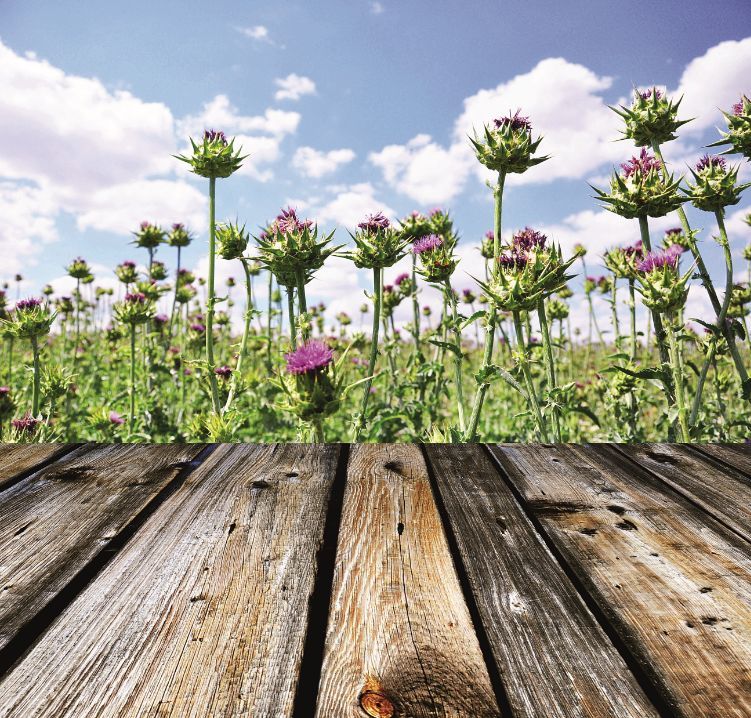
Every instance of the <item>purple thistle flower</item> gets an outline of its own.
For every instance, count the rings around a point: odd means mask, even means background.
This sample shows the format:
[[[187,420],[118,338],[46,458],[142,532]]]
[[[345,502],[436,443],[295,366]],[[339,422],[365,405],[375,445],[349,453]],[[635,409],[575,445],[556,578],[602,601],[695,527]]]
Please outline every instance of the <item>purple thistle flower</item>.
[[[743,97],[741,100],[736,103],[733,104],[732,109],[733,115],[738,116],[740,116],[743,112]]]
[[[514,115],[498,118],[494,120],[495,127],[498,129],[509,124],[512,130],[518,130],[522,129],[527,131],[531,131],[532,127],[529,117],[520,116],[521,109],[518,109]]]
[[[639,240],[632,245],[628,246],[623,249],[624,254],[628,257],[641,257],[643,253],[643,244],[641,240]]]
[[[310,228],[313,224],[312,220],[301,220],[297,217],[296,208],[289,207],[286,209],[282,209],[280,213],[276,218],[274,224],[277,230],[281,233],[303,232],[306,229]]]
[[[660,170],[660,164],[656,158],[651,154],[647,152],[646,148],[642,148],[641,152],[639,156],[633,156],[628,162],[620,164],[624,178],[629,178],[637,171],[644,175],[648,174],[652,169],[656,170]]]
[[[488,230],[484,235],[486,239],[490,240],[494,240],[495,236],[495,234],[493,230]]]
[[[208,129],[204,131],[204,139],[210,143],[212,143],[218,140],[226,147],[227,143],[226,137],[223,131],[219,131],[212,129]]]
[[[659,100],[663,95],[662,91],[656,88],[650,88],[644,91],[639,91],[639,94],[642,99],[646,100],[651,98],[654,92],[655,97]]]
[[[503,253],[498,258],[498,262],[502,269],[512,270],[519,270],[524,268],[528,262],[528,258],[526,255],[515,252]]]
[[[22,311],[31,310],[41,306],[42,304],[42,299],[31,297],[33,298],[29,298],[23,299],[17,302],[15,306],[15,311]]]
[[[114,425],[121,425],[125,423],[125,421],[121,415],[114,411],[109,411],[109,421]]]
[[[320,372],[333,362],[333,354],[331,350],[323,341],[317,340],[310,340],[285,356],[287,371],[294,375],[310,374]]]
[[[199,333],[203,333],[206,331],[206,327],[202,324],[198,323],[194,323],[190,325],[190,329],[195,332]]]
[[[167,323],[168,321],[168,317],[164,314],[159,314],[155,315],[153,321],[158,325],[163,325]]]
[[[136,292],[134,293],[127,293],[124,298],[124,302],[131,304],[142,304],[146,302],[146,296],[142,293]]]
[[[357,225],[359,229],[363,230],[369,234],[375,234],[380,230],[387,229],[390,225],[389,220],[385,217],[381,211],[380,211],[375,214],[368,215],[365,220]]]
[[[407,273],[402,273],[397,276],[394,281],[394,285],[398,287],[399,286],[404,282],[404,281],[409,279],[409,274]]]
[[[21,433],[33,433],[40,422],[40,420],[32,416],[28,415],[22,418],[12,420],[11,424],[14,429]]]
[[[666,250],[661,252],[648,252],[642,260],[637,265],[638,271],[645,273],[650,273],[666,267],[673,269],[677,269],[679,257],[681,252]]]
[[[385,293],[389,293],[393,292],[394,289],[393,285],[384,285],[383,288],[383,292]]]
[[[512,242],[515,249],[525,251],[544,248],[547,238],[545,235],[528,226],[513,235]]]
[[[429,211],[429,215],[430,217],[434,217],[443,213],[443,212],[442,208],[438,207],[434,207]]]
[[[724,171],[727,167],[727,162],[723,157],[706,154],[697,162],[695,169],[697,173],[707,169],[711,169],[716,167]]]
[[[668,237],[680,235],[683,233],[683,229],[680,227],[675,227],[665,230],[665,234],[664,232],[665,237]]]
[[[140,230],[145,230],[151,227],[152,226],[150,222],[145,220],[140,223]]]
[[[218,376],[225,380],[230,378],[233,370],[228,366],[224,365],[214,369],[214,373]]]
[[[175,231],[181,231],[185,228],[183,223],[173,223],[172,226],[172,230]]]
[[[431,251],[440,247],[443,245],[443,241],[441,237],[435,234],[431,234],[417,240],[413,245],[412,251],[416,255],[422,254],[424,252]]]
[[[11,391],[10,387],[6,386],[0,386],[0,397],[3,397],[9,395]]]

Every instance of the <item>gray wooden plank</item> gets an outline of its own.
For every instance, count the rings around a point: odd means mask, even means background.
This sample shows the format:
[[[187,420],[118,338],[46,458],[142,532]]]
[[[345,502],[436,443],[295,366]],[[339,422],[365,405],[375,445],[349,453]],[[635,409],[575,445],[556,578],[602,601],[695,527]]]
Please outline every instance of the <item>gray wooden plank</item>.
[[[500,713],[455,570],[419,447],[412,445],[354,445],[348,468],[330,612],[316,714],[318,718],[344,717],[477,718],[498,717]]]
[[[482,447],[475,445],[427,446],[427,452],[489,644],[502,677],[508,699],[516,718],[645,718],[659,715],[626,664],[532,524]]]
[[[604,616],[610,622],[660,694],[680,718],[747,718],[751,713],[751,550],[750,545],[654,476],[595,447],[503,445],[493,449],[511,481],[548,536]]]
[[[107,547],[130,523],[177,475],[181,468],[201,451],[203,445],[152,445],[87,445],[23,479],[0,494],[0,655],[25,626],[34,622],[40,614],[69,584],[73,578]]]
[[[622,445],[601,449],[619,452],[633,459],[747,540],[751,542],[751,480],[746,475],[707,457],[682,445],[668,444],[643,444],[639,445]]]
[[[33,469],[37,466],[67,453],[77,446],[73,444],[7,444],[0,444],[0,491],[15,481],[18,476]]]
[[[290,717],[307,626],[308,605],[314,585],[316,563],[339,449],[334,447],[221,445],[154,513],[98,576],[52,624],[49,630],[0,685],[0,717],[54,716],[58,718],[230,717],[277,718]]]
[[[707,444],[691,445],[691,449],[731,466],[737,470],[742,472],[747,476],[751,477],[751,444],[744,443],[740,444]]]

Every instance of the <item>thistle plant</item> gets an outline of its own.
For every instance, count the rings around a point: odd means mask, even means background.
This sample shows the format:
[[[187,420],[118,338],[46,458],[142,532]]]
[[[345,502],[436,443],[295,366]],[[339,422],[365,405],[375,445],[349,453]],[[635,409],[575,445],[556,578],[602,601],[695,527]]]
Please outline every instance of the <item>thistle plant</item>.
[[[735,153],[743,155],[747,160],[751,160],[751,99],[744,94],[738,102],[733,105],[731,112],[723,112],[727,125],[727,132],[721,132],[722,138],[709,145],[709,147],[730,145],[722,154]]]
[[[430,219],[419,212],[415,211],[400,221],[400,229],[403,237],[407,238],[409,242],[414,242],[430,234],[432,228]],[[415,355],[420,356],[421,322],[421,316],[417,289],[416,266],[417,257],[413,252],[411,276],[413,321],[413,336],[415,344]]]
[[[174,296],[169,321],[169,325],[167,343],[169,344],[173,335],[173,326],[176,308],[178,303],[177,297],[180,286],[179,279],[181,275],[182,267],[181,261],[182,257],[182,250],[190,245],[194,238],[183,223],[174,223],[170,231],[167,235],[166,242],[169,246],[176,249],[176,262]]]
[[[129,396],[130,400],[129,429],[131,436],[134,432],[135,424],[136,347],[137,327],[146,323],[153,318],[155,311],[154,303],[141,293],[128,293],[123,301],[115,304],[113,308],[113,313],[116,319],[129,328],[130,338],[130,375]]]
[[[682,98],[674,102],[655,86],[646,90],[634,89],[634,101],[630,107],[610,108],[623,118],[625,127],[623,131],[624,139],[631,139],[637,147],[652,147],[654,143],[661,144],[676,139],[676,133],[679,128],[691,120],[679,120],[677,114]]]
[[[73,260],[66,268],[68,275],[72,278],[76,280],[76,291],[75,296],[76,302],[75,325],[75,336],[73,352],[74,352],[74,365],[77,361],[78,353],[80,346],[80,313],[82,297],[80,289],[82,281],[91,275],[91,271],[87,262],[80,257]]]
[[[532,126],[528,117],[523,117],[518,109],[515,114],[495,119],[491,125],[484,125],[482,138],[476,135],[470,139],[478,161],[492,171],[497,172],[497,180],[494,191],[493,270],[493,274],[488,281],[492,281],[500,271],[503,194],[506,176],[510,173],[520,174],[548,159],[547,155],[538,158],[534,156],[542,140],[542,136],[532,139]],[[495,308],[491,308],[485,315],[485,326],[484,353],[482,365],[476,377],[478,385],[465,438],[466,441],[474,441],[485,395],[490,383],[497,374],[491,370],[495,329],[497,320]]]
[[[354,235],[350,234],[355,245],[354,250],[342,254],[352,260],[358,268],[370,268],[373,273],[373,301],[374,305],[370,354],[368,369],[368,377],[365,383],[360,411],[354,418],[354,426],[353,441],[359,441],[365,428],[368,403],[377,361],[379,329],[383,299],[383,270],[393,265],[405,255],[409,238],[394,228],[382,213],[377,213],[369,216],[362,222],[358,224],[357,231]]]
[[[32,349],[33,363],[32,398],[31,417],[38,417],[40,405],[40,339],[48,335],[56,315],[50,309],[47,303],[39,298],[29,298],[17,302],[14,309],[9,318],[0,320],[0,326],[16,338],[29,340]]]
[[[215,207],[215,190],[217,178],[228,178],[242,166],[242,161],[248,157],[240,154],[241,150],[234,149],[234,139],[228,142],[223,132],[213,130],[205,130],[200,146],[191,137],[192,154],[188,156],[179,155],[175,158],[186,163],[191,167],[192,172],[209,180],[209,255],[206,344],[206,357],[211,393],[212,407],[214,414],[219,414],[221,410],[219,398],[218,386],[215,374],[214,343],[213,325],[217,299],[215,293],[216,230]]]

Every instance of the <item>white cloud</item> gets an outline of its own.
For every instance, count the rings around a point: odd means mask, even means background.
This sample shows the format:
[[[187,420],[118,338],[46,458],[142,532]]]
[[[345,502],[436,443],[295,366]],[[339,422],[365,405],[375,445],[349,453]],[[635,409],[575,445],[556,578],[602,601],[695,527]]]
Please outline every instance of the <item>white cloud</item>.
[[[302,175],[314,178],[319,178],[325,175],[333,173],[339,166],[351,162],[355,157],[354,151],[346,148],[333,150],[326,152],[320,151],[310,147],[304,146],[297,149],[292,160],[292,164]]]
[[[385,9],[382,3],[377,0],[370,3],[370,10],[371,14],[375,15],[379,15],[383,13]]]
[[[245,26],[237,27],[236,30],[247,38],[255,40],[268,42],[271,43],[268,28],[262,25],[258,25],[254,26]]]
[[[326,222],[333,222],[352,230],[364,219],[366,215],[380,211],[388,217],[395,217],[395,211],[375,198],[375,188],[369,183],[360,183],[355,185],[332,188],[336,193],[334,197],[319,209],[315,216],[317,221],[322,224]]]
[[[315,94],[316,90],[315,82],[310,78],[292,73],[284,78],[278,78],[274,81],[278,89],[273,98],[278,101],[287,100],[295,101],[300,99],[303,95]]]
[[[748,81],[751,74],[751,37],[737,41],[731,40],[720,43],[712,47],[703,55],[692,60],[686,67],[681,77],[678,88],[672,94],[677,97],[684,96],[680,109],[682,117],[695,119],[682,128],[682,132],[698,132],[714,125],[725,126],[720,110],[730,111],[733,104],[738,101],[742,93],[749,93]]]

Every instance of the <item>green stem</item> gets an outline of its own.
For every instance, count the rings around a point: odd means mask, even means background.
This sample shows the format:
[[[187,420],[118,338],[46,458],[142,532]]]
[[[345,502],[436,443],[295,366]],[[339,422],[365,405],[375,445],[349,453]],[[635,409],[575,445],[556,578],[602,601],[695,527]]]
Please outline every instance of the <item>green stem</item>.
[[[38,336],[32,336],[30,340],[31,342],[33,357],[33,380],[32,403],[32,416],[37,417],[39,412],[40,396],[40,366],[39,355]]]
[[[321,444],[325,443],[325,438],[323,426],[323,420],[320,418],[318,418],[313,421],[313,425],[315,436],[315,442]]]
[[[297,270],[296,274],[297,280],[298,308],[298,316],[307,314],[307,309],[305,289],[305,278],[303,270]],[[305,319],[301,325],[301,335],[304,342],[309,338],[309,327]]]
[[[691,440],[687,418],[687,412],[685,402],[683,375],[678,345],[672,320],[669,317],[667,323],[667,335],[669,343],[673,376],[678,412],[678,421],[681,432],[682,441],[689,444]]]
[[[130,381],[129,394],[130,402],[129,425],[130,434],[134,434],[135,416],[135,388],[136,366],[136,325],[131,323],[130,328]]]
[[[412,272],[411,276],[412,286],[412,296],[413,314],[415,350],[416,355],[420,353],[421,319],[417,289],[416,261],[417,259],[416,255],[412,253]]]
[[[382,269],[377,267],[373,268],[374,300],[373,319],[371,339],[371,346],[368,370],[368,378],[364,386],[361,408],[355,429],[354,436],[354,442],[359,442],[365,426],[367,407],[378,355],[378,338],[382,300]]]
[[[291,346],[294,351],[297,347],[297,331],[295,315],[294,298],[294,286],[287,286],[286,288],[288,309],[290,328],[290,334]]]
[[[544,353],[549,394],[553,392],[557,385],[556,380],[554,360],[544,300],[541,298],[538,302],[537,310],[541,331]],[[562,439],[559,409],[558,405],[554,403],[552,406],[552,411],[554,430],[557,442],[562,444]]]
[[[269,271],[268,284],[268,301],[267,324],[267,349],[266,356],[267,370],[270,371],[272,366],[272,315],[273,303],[272,299],[273,291],[273,274]]]
[[[455,373],[455,380],[457,395],[457,401],[459,424],[459,430],[463,436],[465,429],[464,403],[462,379],[462,357],[461,332],[459,324],[456,297],[448,279],[445,282],[445,291],[451,308],[456,352],[454,357]]]
[[[221,411],[217,378],[214,372],[215,367],[214,352],[214,341],[213,328],[216,298],[215,297],[215,191],[216,179],[211,176],[209,194],[209,253],[208,286],[206,336],[206,350],[208,370],[208,378],[210,386],[213,412],[218,415]]]
[[[173,332],[173,326],[177,304],[177,298],[180,280],[181,258],[181,247],[177,246],[177,263],[174,295],[168,328],[167,348],[171,343]]]
[[[244,367],[244,363],[247,352],[247,346],[253,308],[251,277],[248,267],[245,260],[241,259],[246,281],[246,308],[244,320],[244,326],[240,349],[237,364],[235,370],[232,375],[230,389],[222,413],[227,412],[230,407],[237,389]]]
[[[512,312],[517,344],[518,361],[524,377],[528,395],[528,399],[534,414],[538,427],[541,440],[545,443],[549,441],[546,427],[533,382],[529,365],[528,352],[524,336],[520,311],[516,310]]]
[[[630,322],[630,357],[632,362],[636,361],[637,347],[636,314],[635,281],[633,278],[629,278],[629,300]]]
[[[611,302],[612,318],[614,330],[614,344],[617,350],[620,340],[620,328],[617,310],[617,279],[614,274],[612,278],[611,295]]]

